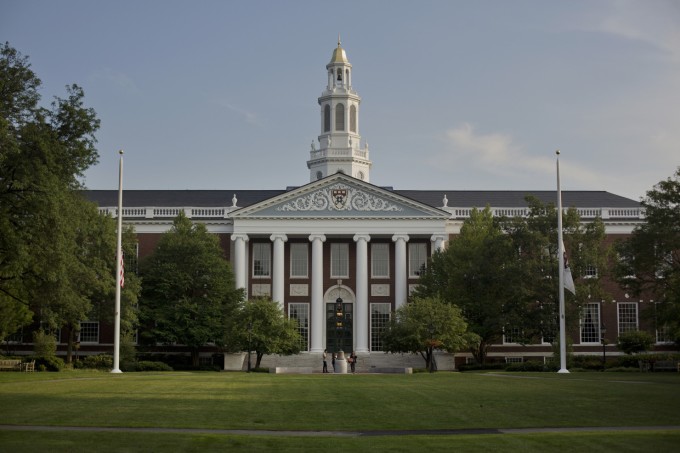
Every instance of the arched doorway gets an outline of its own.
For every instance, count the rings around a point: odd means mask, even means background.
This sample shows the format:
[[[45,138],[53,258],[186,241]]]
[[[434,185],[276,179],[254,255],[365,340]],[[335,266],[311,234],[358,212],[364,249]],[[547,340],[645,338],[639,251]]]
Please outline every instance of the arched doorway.
[[[329,289],[324,296],[324,302],[326,310],[326,336],[325,349],[331,353],[342,351],[349,353],[353,350],[354,310],[355,295],[349,288],[340,284]]]

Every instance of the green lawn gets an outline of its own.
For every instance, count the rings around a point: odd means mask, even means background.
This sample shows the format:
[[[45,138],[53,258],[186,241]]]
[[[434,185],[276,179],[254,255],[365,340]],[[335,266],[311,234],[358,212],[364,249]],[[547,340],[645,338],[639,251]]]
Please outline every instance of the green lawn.
[[[55,373],[0,373],[0,424],[99,427],[131,427],[315,431],[375,431],[500,428],[647,426],[680,426],[680,373],[574,373],[566,375],[551,373],[446,373],[403,375],[271,375],[263,374],[190,372],[113,374],[82,371]],[[59,431],[4,431],[0,432],[0,451],[93,451],[151,451],[275,450],[312,451],[341,445],[356,450],[410,451],[428,448],[440,450],[456,447],[467,451],[488,450],[515,451],[519,449],[532,451],[584,449],[590,451],[638,451],[653,448],[668,450],[680,443],[680,430],[618,432],[344,437],[320,437],[243,436],[209,433],[131,433]]]

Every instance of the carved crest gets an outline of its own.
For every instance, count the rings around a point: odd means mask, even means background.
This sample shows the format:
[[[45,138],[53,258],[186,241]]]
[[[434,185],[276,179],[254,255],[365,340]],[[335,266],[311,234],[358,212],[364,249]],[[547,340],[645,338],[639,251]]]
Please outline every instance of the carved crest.
[[[331,193],[334,206],[338,209],[343,209],[347,203],[348,197],[348,189],[344,188],[336,188],[331,190]]]

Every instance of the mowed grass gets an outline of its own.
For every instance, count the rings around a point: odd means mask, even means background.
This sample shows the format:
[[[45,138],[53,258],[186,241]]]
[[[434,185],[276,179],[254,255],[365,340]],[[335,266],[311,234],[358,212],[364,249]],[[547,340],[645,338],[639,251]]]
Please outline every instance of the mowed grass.
[[[575,373],[564,375],[541,373],[446,373],[403,375],[286,375],[192,372],[114,374],[82,371],[57,373],[0,373],[0,423],[4,425],[41,425],[52,426],[327,431],[337,432],[506,428],[557,428],[561,427],[680,426],[680,373]],[[40,431],[36,432],[0,431],[0,451],[33,451],[43,449],[54,451],[160,451],[277,450],[310,451],[341,446],[357,450],[414,451],[426,448],[441,450],[455,445],[466,451],[525,449],[530,451],[569,450],[578,445],[589,451],[639,451],[680,445],[680,430],[628,432],[556,433],[486,435],[444,435],[341,437],[307,436],[303,437],[251,436],[204,433],[136,433]]]

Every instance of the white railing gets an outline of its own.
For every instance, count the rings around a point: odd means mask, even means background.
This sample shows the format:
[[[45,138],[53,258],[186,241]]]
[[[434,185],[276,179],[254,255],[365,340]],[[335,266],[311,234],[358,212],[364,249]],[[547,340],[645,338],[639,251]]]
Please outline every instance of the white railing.
[[[575,208],[582,219],[593,219],[599,217],[603,219],[625,219],[627,220],[644,218],[644,212],[642,208]],[[496,217],[522,217],[529,215],[529,209],[525,207],[507,208],[498,208],[490,207],[492,215]],[[448,207],[442,207],[441,209],[450,213],[452,218],[463,219],[469,218],[474,208]]]
[[[368,159],[368,149],[344,148],[327,148],[309,152],[311,160],[330,157],[356,157],[364,159]]]
[[[123,208],[123,217],[132,219],[137,218],[144,218],[148,219],[159,218],[175,218],[181,211],[189,218],[199,219],[220,218],[227,218],[229,213],[238,208],[233,207],[147,207]],[[110,215],[117,218],[118,211],[117,207],[100,207],[98,212]]]

